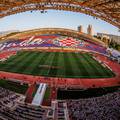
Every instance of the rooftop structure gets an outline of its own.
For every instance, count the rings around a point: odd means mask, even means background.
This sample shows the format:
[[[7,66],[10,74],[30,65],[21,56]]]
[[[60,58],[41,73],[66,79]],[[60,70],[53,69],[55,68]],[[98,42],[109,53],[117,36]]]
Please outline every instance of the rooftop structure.
[[[44,10],[49,9],[62,10],[69,11],[78,12],[93,16],[96,19],[100,18],[101,19],[119,28],[120,28],[120,1],[118,0],[0,0],[0,15],[1,19],[3,17],[22,12],[35,10],[39,10],[43,11],[40,13],[44,13]]]

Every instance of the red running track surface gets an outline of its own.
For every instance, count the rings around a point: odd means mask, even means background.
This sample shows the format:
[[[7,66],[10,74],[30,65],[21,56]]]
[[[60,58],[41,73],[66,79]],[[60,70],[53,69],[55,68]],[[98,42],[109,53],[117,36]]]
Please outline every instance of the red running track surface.
[[[32,84],[35,82],[47,83],[48,84],[51,86],[60,87],[66,86],[69,87],[74,87],[85,88],[100,87],[113,86],[120,85],[120,64],[117,63],[117,62],[109,60],[108,58],[102,55],[96,54],[95,53],[95,57],[100,60],[102,61],[112,69],[115,74],[116,72],[116,76],[112,78],[102,78],[98,79],[100,78],[95,79],[97,78],[92,79],[80,78],[58,78],[48,77],[46,80],[46,77],[40,76],[36,76],[21,74],[6,72],[0,71],[0,78],[3,79],[3,78],[13,80],[11,79],[16,80],[20,80],[22,82],[26,82]]]

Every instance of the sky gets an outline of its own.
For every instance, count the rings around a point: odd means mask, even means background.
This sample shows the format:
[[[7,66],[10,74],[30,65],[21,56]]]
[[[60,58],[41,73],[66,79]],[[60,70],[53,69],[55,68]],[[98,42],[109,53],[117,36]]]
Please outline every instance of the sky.
[[[107,33],[109,34],[120,35],[120,32],[118,32],[118,28],[106,22],[99,19],[94,19],[93,17],[80,13],[64,11],[48,10],[46,11],[48,12],[43,14],[39,11],[33,11],[32,13],[29,11],[23,13],[19,13],[14,15],[9,15],[11,16],[4,17],[0,19],[0,32],[4,31],[13,30],[26,30],[40,28],[54,27],[57,28],[66,28],[76,30],[79,25],[82,25],[83,27],[84,32],[86,32],[87,28],[87,27],[90,23],[93,27],[94,34],[96,34],[98,32]]]

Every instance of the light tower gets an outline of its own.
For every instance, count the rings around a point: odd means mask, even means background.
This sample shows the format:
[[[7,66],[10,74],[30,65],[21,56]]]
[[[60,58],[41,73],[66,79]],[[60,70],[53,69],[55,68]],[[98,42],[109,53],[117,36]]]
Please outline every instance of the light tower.
[[[92,25],[88,25],[87,32],[88,35],[92,36],[93,32],[93,30]]]

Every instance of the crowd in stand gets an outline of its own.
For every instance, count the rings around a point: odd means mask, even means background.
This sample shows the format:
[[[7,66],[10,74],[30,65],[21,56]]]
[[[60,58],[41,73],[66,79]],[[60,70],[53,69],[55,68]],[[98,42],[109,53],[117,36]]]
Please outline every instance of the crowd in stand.
[[[24,98],[24,96],[20,95],[8,90],[1,87],[0,88],[0,107],[2,110],[2,107],[5,107],[9,108],[14,107],[17,101],[22,101]]]
[[[31,36],[30,38],[26,38],[21,40],[20,39],[16,40],[11,40],[6,42],[6,41],[0,44],[0,51],[10,51],[8,50],[15,51],[19,51],[19,50],[28,48],[29,49],[33,49],[41,47],[48,47],[48,49],[50,48],[54,49],[52,48],[74,48],[93,51],[96,52],[107,55],[106,48],[101,46],[100,45],[93,42],[90,42],[90,40],[85,40],[77,39],[72,37],[59,35],[55,34],[57,35],[48,35],[50,36],[44,35],[44,38],[42,35],[38,36]]]
[[[40,107],[32,106],[27,104],[19,103],[15,109],[13,110],[8,109],[4,109],[1,113],[4,118],[8,120],[47,120],[46,115],[46,109],[44,109]]]
[[[55,106],[56,113],[58,120],[65,120],[67,116],[66,113],[67,113],[66,111],[68,110],[70,120],[120,120],[120,92],[119,90],[116,92],[110,93],[106,95],[104,95],[100,97],[95,97],[86,99],[72,100],[62,101],[58,101],[58,103],[56,107]],[[30,104],[24,103],[23,101],[25,98],[21,95],[6,89],[0,87],[0,119],[5,120],[51,120],[47,118],[48,109],[49,110],[53,110],[50,108],[44,108],[40,106],[34,106]],[[66,103],[67,101],[67,105]]]
[[[74,100],[70,100],[67,102],[69,113],[69,115],[72,120],[120,120],[120,91],[116,92],[109,94],[99,97],[93,98],[84,99]]]
[[[30,105],[23,102],[25,98],[21,95],[8,90],[0,87],[0,119],[5,120],[45,120],[47,119],[46,116],[47,109],[45,109],[43,108]]]

